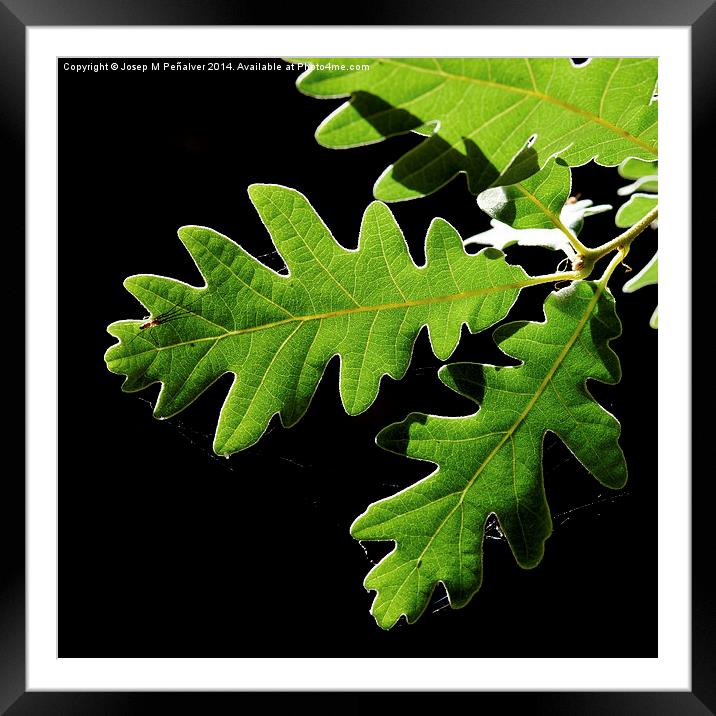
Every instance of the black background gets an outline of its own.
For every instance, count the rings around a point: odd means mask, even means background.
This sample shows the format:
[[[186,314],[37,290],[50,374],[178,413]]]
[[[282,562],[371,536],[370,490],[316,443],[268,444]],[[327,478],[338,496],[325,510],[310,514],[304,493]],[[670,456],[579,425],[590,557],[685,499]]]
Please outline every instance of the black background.
[[[386,453],[373,444],[379,429],[415,410],[451,416],[473,412],[473,406],[441,385],[425,333],[419,337],[409,375],[401,382],[384,379],[378,400],[363,416],[346,417],[339,401],[337,361],[330,364],[306,417],[288,432],[275,420],[258,445],[227,460],[213,456],[210,446],[218,413],[232,379],[227,375],[177,418],[158,422],[150,414],[158,386],[133,396],[120,392],[122,378],[107,372],[102,355],[113,341],[104,328],[113,320],[142,317],[145,311],[122,287],[122,279],[134,273],[158,273],[201,285],[197,270],[175,235],[183,224],[205,224],[229,236],[274,268],[282,266],[268,237],[245,192],[251,182],[277,182],[304,192],[341,244],[355,247],[361,217],[378,174],[421,138],[411,134],[361,149],[338,151],[318,147],[312,130],[339,102],[306,98],[294,88],[296,72],[69,73],[60,59],[59,130],[60,321],[59,656],[218,656],[656,656],[656,332],[648,327],[656,289],[621,296],[622,272],[612,281],[626,335],[612,344],[622,360],[624,378],[618,388],[591,383],[592,392],[623,423],[622,441],[630,471],[628,486],[618,494],[601,487],[554,437],[546,436],[545,482],[555,524],[542,564],[530,572],[518,568],[504,540],[487,539],[484,586],[465,610],[446,610],[441,587],[419,623],[382,632],[368,613],[372,598],[360,584],[371,564],[391,545],[360,545],[349,536],[349,525],[371,503],[428,475],[431,466]],[[391,205],[418,263],[426,229],[432,216],[443,216],[466,237],[488,225],[460,177],[429,198]],[[616,170],[591,165],[574,171],[574,189],[597,203],[618,203]],[[489,331],[479,336],[465,335],[452,359],[510,363],[492,344]],[[509,249],[508,256],[535,274],[553,271],[560,257],[546,250]],[[551,287],[537,287],[525,292],[507,319],[542,319],[542,299]],[[612,214],[588,219],[582,239],[593,246],[616,234]],[[628,262],[639,270],[654,251],[654,237],[636,241]]]

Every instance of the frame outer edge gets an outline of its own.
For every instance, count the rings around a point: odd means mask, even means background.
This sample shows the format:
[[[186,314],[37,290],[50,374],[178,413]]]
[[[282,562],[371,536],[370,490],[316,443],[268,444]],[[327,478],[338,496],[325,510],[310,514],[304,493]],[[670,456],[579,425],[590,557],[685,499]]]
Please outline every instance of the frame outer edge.
[[[24,453],[18,449],[25,423],[24,406],[5,413],[10,431],[5,444],[14,448],[5,452],[9,456],[12,452],[18,459],[14,465],[8,458],[0,479],[0,503],[3,509],[0,531],[2,548],[0,559],[0,714],[25,691],[25,526]],[[24,279],[25,271],[24,241],[25,225],[25,26],[4,4],[0,3],[0,123],[0,143],[3,168],[6,179],[5,188],[0,196],[3,218],[6,228],[6,248],[16,254],[5,263],[6,271],[12,266],[12,274],[19,275]],[[20,350],[10,374],[15,382],[25,375],[25,320],[18,328]]]
[[[714,182],[711,172],[716,160],[714,145],[714,128],[716,124],[716,4],[714,2],[692,26],[692,148],[698,148],[697,156],[692,150],[692,259],[700,255],[697,240],[706,243],[713,234],[713,221],[710,208],[713,202]],[[714,487],[708,469],[692,469],[692,691],[707,707],[716,713],[716,609],[712,582],[713,548],[714,541],[713,524]],[[694,466],[711,464],[703,453],[711,440],[711,421],[698,409],[706,409],[705,400],[699,404],[692,399],[692,462]],[[701,281],[695,274],[692,281],[692,337],[695,326],[709,325],[708,307],[712,300],[707,293],[710,284],[708,276],[703,275]],[[692,381],[699,375],[703,375],[703,365],[697,366],[692,339]],[[699,270],[706,272],[712,263],[701,261]],[[703,461],[696,461],[697,450],[702,452]],[[692,262],[692,272],[699,263]]]
[[[219,2],[199,8],[199,3],[186,3],[184,7],[162,8],[160,3],[143,1],[140,9],[131,2],[117,6],[103,0],[92,3],[81,0],[70,0],[62,6],[41,0],[5,0],[0,3],[0,57],[3,76],[0,93],[3,110],[0,120],[4,163],[13,179],[6,193],[5,217],[10,220],[11,236],[24,236],[25,148],[25,23],[42,25],[79,24],[216,24],[265,22],[261,11]],[[700,165],[710,168],[716,161],[712,138],[716,97],[716,7],[711,0],[691,0],[678,4],[663,0],[651,3],[645,14],[643,3],[622,4],[615,17],[609,3],[594,4],[586,15],[583,2],[564,3],[562,8],[547,8],[506,0],[501,9],[461,6],[456,15],[456,5],[449,1],[442,14],[443,24],[540,24],[531,15],[561,16],[555,24],[599,24],[640,24],[639,18],[646,18],[650,25],[692,24],[692,78],[693,140],[699,147]],[[716,622],[709,582],[710,548],[714,533],[707,532],[710,480],[694,481],[693,584],[693,693],[563,694],[513,694],[471,695],[478,703],[497,695],[503,707],[511,697],[529,696],[536,713],[573,713],[578,700],[590,713],[605,713],[600,709],[607,706],[611,714],[660,713],[706,714],[716,709],[716,690],[712,678],[716,664]],[[81,708],[82,701],[109,706],[117,695],[120,703],[131,702],[141,712],[141,702],[158,704],[154,695],[23,694],[25,686],[24,486],[18,470],[8,470],[0,483],[4,504],[12,507],[11,519],[2,521],[4,543],[0,598],[0,713],[38,713],[34,709],[42,704],[44,713],[56,713],[70,701]],[[709,236],[705,210],[701,217],[696,209],[712,202],[713,182],[698,182],[694,174],[693,193],[693,235]],[[394,11],[385,10],[379,21],[384,24],[433,24],[419,6],[412,9],[397,2]],[[203,698],[211,695],[176,695],[184,701]],[[550,698],[555,699],[549,712],[541,709]],[[611,14],[612,23],[604,22],[604,9]],[[357,25],[364,20],[359,13],[354,20]],[[695,433],[694,444],[702,444]],[[369,11],[375,22],[377,12]],[[700,303],[694,301],[695,314]],[[512,15],[509,23],[502,18]],[[303,14],[303,24],[310,23]]]

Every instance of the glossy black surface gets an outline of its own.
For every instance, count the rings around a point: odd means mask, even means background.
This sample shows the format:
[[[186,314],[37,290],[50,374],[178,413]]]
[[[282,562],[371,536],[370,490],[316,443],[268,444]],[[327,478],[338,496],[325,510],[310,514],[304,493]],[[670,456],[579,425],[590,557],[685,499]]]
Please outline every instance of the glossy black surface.
[[[487,540],[484,587],[466,609],[426,614],[418,624],[386,633],[375,627],[362,581],[370,566],[367,555],[349,535],[350,523],[373,501],[396,492],[431,472],[431,466],[382,452],[373,442],[378,430],[415,410],[448,415],[472,414],[472,404],[447,390],[435,377],[439,363],[422,333],[407,377],[399,382],[385,378],[377,402],[361,416],[347,417],[339,401],[337,360],[330,364],[308,413],[294,429],[284,430],[276,418],[258,445],[227,460],[211,456],[213,430],[232,377],[226,375],[175,419],[155,421],[150,406],[159,386],[130,396],[120,392],[121,377],[107,373],[101,354],[114,341],[103,329],[112,320],[143,317],[145,311],[121,286],[131,273],[157,273],[201,285],[197,270],[175,234],[179,225],[198,224],[218,229],[277,270],[282,265],[245,191],[250,182],[272,182],[302,190],[341,243],[355,247],[360,220],[380,171],[421,138],[411,134],[365,148],[341,151],[322,148],[312,139],[315,126],[339,103],[305,97],[293,87],[297,72],[77,72],[61,69],[75,60],[60,60],[60,479],[59,484],[60,656],[534,656],[656,656],[656,361],[642,359],[656,352],[656,332],[647,325],[658,293],[654,287],[626,296],[616,289],[624,335],[612,344],[622,359],[624,378],[619,387],[591,386],[594,393],[621,421],[631,480],[622,493],[600,487],[552,434],[545,439],[545,481],[555,523],[543,564],[528,572],[517,567],[505,541]],[[391,206],[419,264],[429,219],[442,215],[466,237],[489,225],[460,177],[430,197]],[[574,171],[573,190],[598,203],[621,201],[615,189],[625,184],[614,169],[590,165]],[[452,359],[511,364],[494,346],[489,332],[464,338]],[[541,249],[516,249],[507,254],[536,274],[553,272],[561,256]],[[543,320],[542,302],[552,285],[525,291],[509,318]],[[611,213],[587,219],[582,239],[595,246],[618,233]],[[656,248],[655,236],[635,242],[629,263],[642,267]],[[368,556],[375,559],[391,546],[367,544]],[[430,611],[447,606],[440,587]]]

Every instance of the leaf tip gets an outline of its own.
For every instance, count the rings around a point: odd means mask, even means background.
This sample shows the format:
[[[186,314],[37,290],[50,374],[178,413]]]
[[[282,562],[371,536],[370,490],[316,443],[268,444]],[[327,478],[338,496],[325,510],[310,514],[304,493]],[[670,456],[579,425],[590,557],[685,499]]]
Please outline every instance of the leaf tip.
[[[267,194],[267,188],[273,185],[264,183],[263,183],[251,183],[247,188],[247,192],[252,202],[255,203],[255,200],[259,199],[259,200]]]
[[[400,454],[404,454],[404,449],[408,442],[404,427],[405,423],[411,420],[415,414],[411,413],[403,422],[391,424],[380,430],[375,439],[376,445],[383,449]]]
[[[333,115],[329,115],[324,121],[319,124],[314,133],[314,137],[317,143],[324,148],[335,149],[343,149],[347,148],[345,141],[341,138],[340,133],[337,133],[335,127],[331,126],[330,121]],[[344,105],[338,109],[343,109]]]
[[[349,531],[350,536],[356,540],[360,540],[364,538],[363,531],[365,527],[365,521],[369,511],[370,507],[356,518],[350,526]]]
[[[400,615],[396,617],[387,618],[379,616],[371,609],[370,612],[378,626],[385,631],[389,631],[397,622],[404,615]]]
[[[658,306],[654,311],[650,320],[649,326],[653,328],[658,330]]]
[[[136,286],[137,280],[137,276],[133,275],[125,278],[122,283],[123,287],[127,290],[131,292],[133,287]]]
[[[180,227],[177,231],[178,236],[182,241],[193,238],[195,233],[202,228],[196,225],[185,225]]]
[[[395,203],[414,199],[424,195],[419,190],[415,190],[410,188],[394,178],[393,173],[395,165],[391,163],[378,178],[374,184],[373,189],[373,195],[378,200],[389,203]]]
[[[428,235],[442,229],[455,233],[459,238],[459,233],[455,227],[451,223],[445,219],[441,217],[434,217],[430,222],[428,229]],[[462,246],[462,241],[460,241],[460,245]]]
[[[485,372],[489,367],[478,363],[455,362],[441,367],[438,371],[438,377],[446,386],[460,395],[479,405],[483,402],[485,390]],[[493,335],[497,334],[496,330]]]
[[[502,210],[508,205],[510,200],[505,187],[501,186],[487,189],[478,194],[476,201],[479,208],[492,217],[499,215]]]
[[[281,195],[297,197],[302,199],[307,202],[308,201],[302,193],[295,189],[280,184],[272,183],[253,183],[248,186],[247,192],[253,204],[257,206],[264,203],[269,200],[274,196]]]
[[[144,277],[140,275],[133,275],[123,279],[123,287],[146,308],[148,308],[142,299],[142,281]]]

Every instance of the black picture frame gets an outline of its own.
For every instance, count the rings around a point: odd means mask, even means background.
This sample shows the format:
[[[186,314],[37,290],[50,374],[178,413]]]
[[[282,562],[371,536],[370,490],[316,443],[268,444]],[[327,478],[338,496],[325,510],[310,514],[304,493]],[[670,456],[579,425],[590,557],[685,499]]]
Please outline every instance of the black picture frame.
[[[589,3],[581,0],[546,5],[512,0],[499,3],[467,5],[460,0],[452,0],[433,7],[422,1],[381,7],[352,5],[350,17],[339,17],[338,4],[292,5],[281,11],[280,25],[380,24],[385,25],[499,25],[690,26],[692,45],[692,143],[699,148],[699,162],[693,168],[692,235],[708,236],[706,221],[711,182],[706,169],[714,158],[714,148],[706,133],[712,130],[716,97],[716,4],[711,0],[693,0],[676,4],[669,0]],[[12,179],[6,186],[2,202],[10,237],[25,236],[25,29],[29,26],[156,25],[276,25],[276,9],[267,4],[239,5],[229,0],[207,3],[196,0],[170,4],[155,0],[116,2],[109,0],[67,0],[61,4],[42,0],[5,0],[0,3],[0,115],[5,176]],[[42,713],[102,714],[155,712],[159,708],[186,708],[210,713],[224,711],[247,694],[218,694],[25,692],[25,493],[22,473],[8,461],[0,485],[3,544],[0,573],[0,712],[14,715]],[[493,703],[502,707],[527,708],[533,713],[688,714],[716,713],[716,626],[713,591],[710,587],[710,510],[713,487],[697,470],[692,486],[692,665],[691,692],[507,693],[475,693],[469,697],[477,709]],[[333,712],[357,713],[368,705],[371,694],[326,694],[322,707]],[[701,445],[706,429],[693,413],[693,449]],[[297,704],[289,694],[271,694],[277,708],[294,709]],[[694,324],[699,325],[700,305],[696,289],[693,296]],[[398,695],[382,695],[381,700],[388,708]],[[438,706],[439,694],[420,697]],[[11,425],[19,431],[24,422],[14,415]],[[9,266],[23,265],[22,253]],[[19,444],[19,437],[9,436],[9,444]]]

